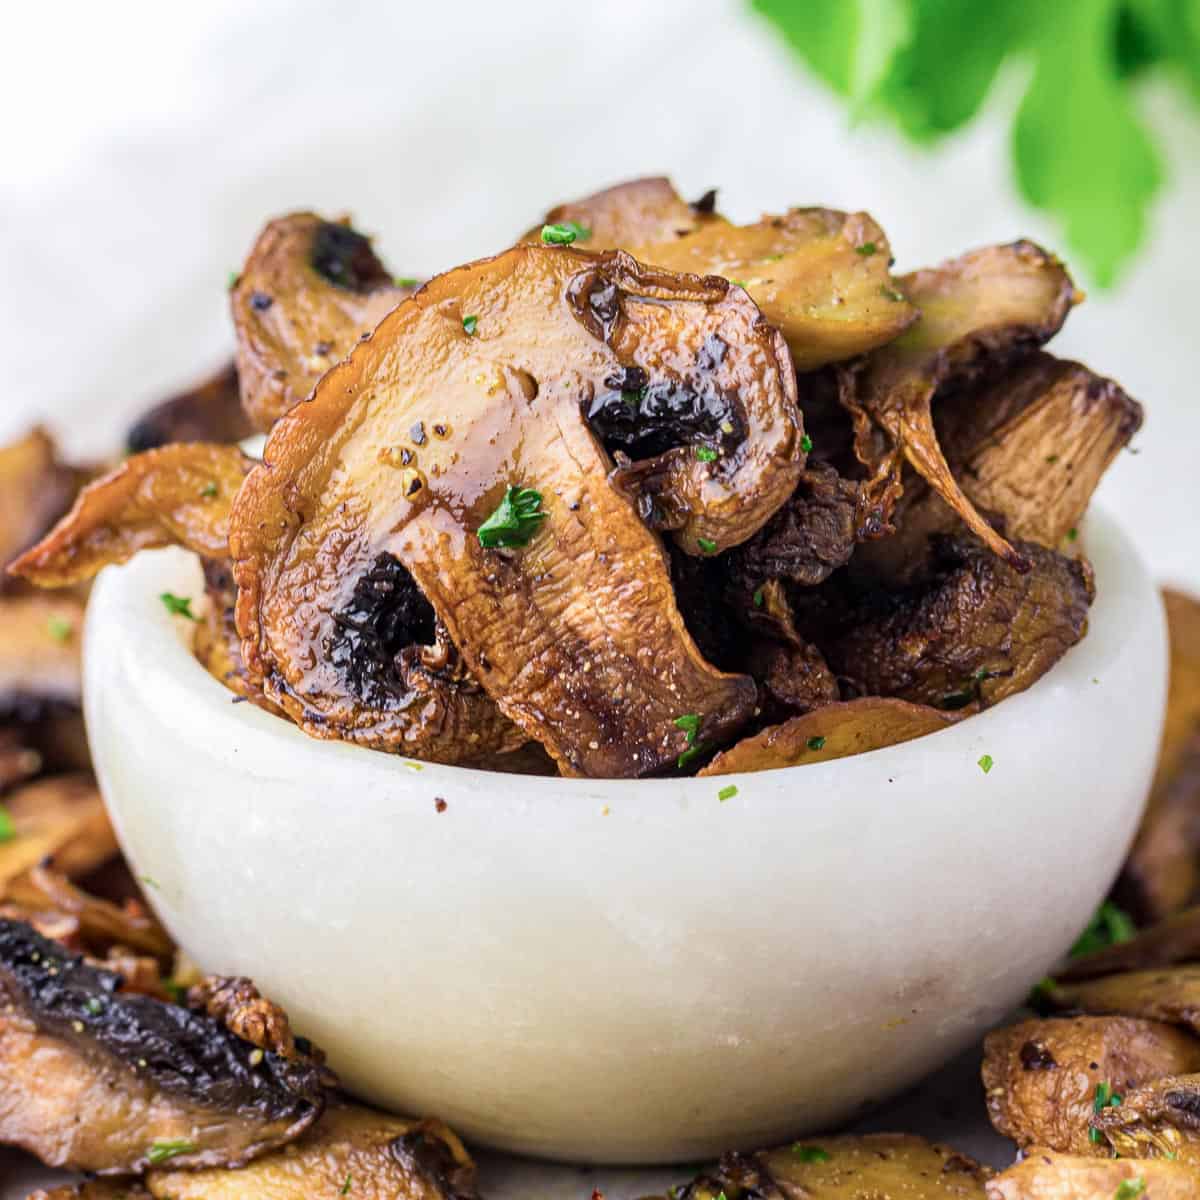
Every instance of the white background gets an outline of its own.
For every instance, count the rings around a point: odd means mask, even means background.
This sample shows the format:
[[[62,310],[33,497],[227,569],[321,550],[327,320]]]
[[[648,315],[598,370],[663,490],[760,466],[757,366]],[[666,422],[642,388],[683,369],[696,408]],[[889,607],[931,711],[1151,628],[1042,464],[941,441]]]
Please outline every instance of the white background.
[[[935,152],[914,151],[885,129],[851,129],[841,108],[801,75],[781,45],[734,0],[607,0],[602,4],[349,2],[329,4],[210,0],[202,5],[122,3],[6,6],[0,91],[0,272],[0,349],[7,380],[0,438],[45,418],[77,454],[113,450],[134,413],[230,352],[224,285],[267,216],[297,207],[352,212],[399,273],[426,274],[500,248],[553,203],[636,174],[670,172],[687,195],[719,184],[724,211],[739,219],[798,203],[869,209],[889,232],[902,271],[980,244],[1027,234],[1056,247],[1055,227],[1021,206],[1011,182],[1005,130],[1020,69],[1001,83],[982,121]],[[1172,173],[1147,249],[1117,292],[1093,296],[1053,347],[1121,380],[1148,408],[1147,427],[1103,484],[1103,499],[1135,531],[1161,578],[1200,585],[1196,482],[1200,439],[1200,119],[1177,97],[1153,88],[1143,101],[1166,138]]]

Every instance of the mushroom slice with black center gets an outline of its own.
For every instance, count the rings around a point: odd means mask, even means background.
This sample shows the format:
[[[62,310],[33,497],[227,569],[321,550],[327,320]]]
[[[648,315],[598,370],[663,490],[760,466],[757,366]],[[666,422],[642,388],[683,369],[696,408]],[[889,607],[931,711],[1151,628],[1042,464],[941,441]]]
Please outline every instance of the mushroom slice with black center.
[[[1032,1148],[1023,1159],[987,1182],[986,1200],[1195,1200],[1198,1184],[1196,1168],[1190,1164],[1162,1160],[1102,1159],[1058,1153],[1042,1147]]]
[[[19,1145],[50,1165],[108,1174],[134,1173],[168,1161],[177,1166],[238,1165],[295,1139],[322,1114],[326,1073],[302,1055],[287,1059],[238,1039],[219,1020],[147,996],[122,992],[120,975],[89,964],[21,922],[0,919],[0,1142]]]
[[[1164,1077],[1142,1085],[1122,1095],[1119,1102],[1098,1106],[1091,1119],[1091,1127],[1098,1132],[1110,1148],[1110,1152],[1122,1158],[1165,1158],[1191,1165],[1194,1170],[1200,1167],[1200,1073]]]
[[[921,320],[893,343],[871,356],[842,397],[856,421],[856,454],[870,474],[869,494],[877,496],[884,518],[899,492],[901,471],[905,460],[985,544],[1016,566],[1024,567],[1024,559],[978,512],[950,471],[935,431],[931,405],[936,391],[947,384],[967,381],[982,372],[994,370],[1047,342],[1061,327],[1071,307],[1081,298],[1061,263],[1036,245],[1025,241],[977,250],[933,269],[919,271],[899,279],[901,289],[921,311]]]
[[[255,431],[242,407],[238,376],[234,362],[230,361],[186,390],[156,404],[139,418],[126,435],[126,446],[130,453],[138,453],[172,443],[197,442],[234,443],[249,436]]]
[[[375,572],[394,559],[410,573],[472,672],[506,713],[572,774],[633,777],[671,766],[698,738],[718,744],[740,727],[754,707],[753,681],[721,673],[702,660],[675,607],[663,546],[639,516],[638,505],[584,417],[597,396],[634,377],[677,384],[705,371],[735,416],[742,436],[719,461],[705,461],[683,447],[659,458],[659,500],[681,515],[676,539],[690,553],[712,554],[752,535],[790,495],[802,466],[801,435],[787,350],[744,293],[721,282],[645,270],[627,256],[526,245],[438,277],[385,319],[374,335],[322,381],[311,400],[280,422],[236,503],[231,528],[245,661],[275,699],[302,721],[377,745],[404,748],[403,730],[383,726],[338,647],[348,627],[340,618]]]
[[[238,1170],[209,1169],[152,1171],[145,1182],[152,1195],[163,1200],[242,1200],[246,1197],[269,1197],[273,1200],[310,1200],[314,1197],[350,1196],[354,1200],[478,1200],[474,1164],[455,1134],[439,1121],[413,1121],[354,1106],[333,1104],[320,1121],[293,1145]]]
[[[236,361],[244,409],[257,430],[268,431],[276,419],[307,397],[316,382],[418,285],[415,280],[397,283],[375,254],[369,239],[344,221],[328,221],[311,212],[298,212],[271,221],[259,235],[230,294],[237,344]]]
[[[1028,1020],[991,1032],[985,1040],[982,1073],[989,1115],[995,1129],[1024,1149],[1036,1145],[1083,1155],[1112,1153],[1102,1139],[1091,1132],[1089,1124],[1099,1100],[1128,1094],[1131,1090],[1162,1077],[1200,1070],[1200,1038],[1165,1023],[1118,1016]]]

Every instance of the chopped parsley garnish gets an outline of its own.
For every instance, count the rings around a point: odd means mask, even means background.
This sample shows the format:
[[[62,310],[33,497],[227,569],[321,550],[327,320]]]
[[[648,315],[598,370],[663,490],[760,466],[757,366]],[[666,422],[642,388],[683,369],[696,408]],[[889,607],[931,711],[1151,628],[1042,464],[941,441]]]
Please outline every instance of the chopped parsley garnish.
[[[714,448],[704,445],[699,445],[695,447],[695,457],[702,462],[710,462],[715,461],[719,457],[718,453]]]
[[[414,288],[420,285],[420,279],[415,277],[395,277],[394,282],[395,286],[401,288]]]
[[[734,797],[738,794],[738,789],[736,785],[727,785],[719,790],[718,795],[719,802],[724,802]]]
[[[340,1190],[340,1195],[344,1196],[350,1193],[352,1182],[352,1175],[348,1174]]]
[[[702,552],[706,554],[712,554],[716,553],[718,548],[716,543],[709,539],[702,537],[697,537],[697,543]]]
[[[907,299],[904,294],[898,290],[885,285],[880,287],[880,292],[883,297],[895,302],[903,302]]]
[[[792,1147],[792,1151],[801,1162],[808,1163],[821,1163],[830,1161],[831,1156],[827,1151],[818,1146],[812,1146],[795,1143]]]
[[[673,725],[686,733],[688,746],[695,745],[701,722],[698,714],[685,714],[674,719]]]
[[[994,758],[989,754],[983,754],[978,761],[978,765],[985,775],[990,772],[994,765]]]
[[[813,446],[813,441],[809,435],[806,434],[801,437],[801,449],[806,454],[811,453]]]
[[[199,620],[191,610],[191,598],[177,596],[170,592],[164,592],[160,594],[160,599],[167,611],[173,615],[179,615],[194,621]]]
[[[94,1016],[100,1015],[103,1010],[103,1005],[101,1001],[98,997],[93,996],[86,999],[84,1006],[88,1013]]]
[[[1053,454],[1046,457],[1045,462],[1048,464],[1053,464],[1059,462],[1059,455]]]
[[[160,889],[160,885],[156,879],[148,875],[143,875],[138,878],[145,885],[156,890]]]
[[[1142,1196],[1146,1189],[1144,1177],[1138,1176],[1121,1181],[1114,1195],[1114,1200],[1134,1200],[1138,1197]]]
[[[69,640],[73,631],[73,626],[70,621],[58,615],[51,615],[47,621],[47,633],[54,641],[63,644]]]
[[[1077,540],[1078,536],[1078,529],[1072,526],[1068,531],[1066,536],[1068,541],[1073,542]]]
[[[177,1156],[194,1152],[196,1148],[193,1143],[185,1139],[172,1139],[168,1140],[155,1141],[151,1146],[147,1156],[148,1162],[153,1166],[157,1166]]]
[[[826,743],[826,738],[823,736],[812,736],[807,741],[807,746],[809,750],[816,751],[823,749]]]
[[[473,336],[476,332],[478,320],[476,315],[468,315],[462,318],[462,327],[465,333],[469,336]]]
[[[1136,926],[1128,914],[1118,906],[1106,900],[1100,906],[1087,926],[1076,941],[1070,952],[1071,957],[1079,957],[1109,946],[1130,941],[1137,934]]]
[[[733,285],[744,289],[748,287],[748,285],[745,281],[734,279],[729,279],[729,283]]]
[[[868,241],[863,243],[856,247],[856,253],[861,256],[866,257],[872,256],[876,253],[878,248],[876,243],[872,241]]]
[[[569,245],[577,241],[588,241],[592,235],[590,229],[574,221],[561,222],[543,225],[541,232],[541,239],[544,244],[551,245]]]
[[[204,484],[200,492],[200,496],[204,498],[213,498],[217,496],[218,492],[218,488],[215,481],[210,480]]]
[[[238,271],[230,271],[227,277],[227,290],[231,290],[236,287],[240,279],[240,275]]]
[[[486,548],[514,547],[526,545],[534,535],[547,515],[541,508],[542,497],[540,492],[530,488],[521,488],[510,485],[496,510],[481,524],[477,532],[479,543]]]
[[[0,844],[12,840],[17,836],[15,826],[10,813],[4,805],[0,803]]]
[[[992,672],[987,668],[979,668],[962,690],[943,696],[940,703],[943,709],[952,711],[960,709],[981,698],[981,684],[992,676]]]
[[[764,591],[763,587],[758,587],[753,594],[753,602],[755,607],[762,608],[764,601]]]
[[[707,743],[699,742],[682,752],[677,758],[677,767],[681,769],[685,768],[697,758],[709,749]]]
[[[1098,1114],[1108,1107],[1119,1107],[1122,1103],[1122,1096],[1114,1092],[1110,1083],[1104,1081],[1097,1083],[1093,1103],[1093,1113]],[[1102,1134],[1098,1129],[1092,1128],[1089,1131],[1089,1140],[1094,1144],[1099,1144],[1102,1140]]]

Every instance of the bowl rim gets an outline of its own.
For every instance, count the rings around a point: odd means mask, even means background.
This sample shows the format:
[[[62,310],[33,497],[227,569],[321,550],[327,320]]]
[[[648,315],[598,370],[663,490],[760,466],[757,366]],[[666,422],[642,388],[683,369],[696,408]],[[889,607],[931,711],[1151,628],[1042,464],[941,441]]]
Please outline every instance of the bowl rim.
[[[837,759],[711,776],[668,776],[638,779],[530,775],[421,760],[336,739],[314,738],[286,719],[237,699],[194,658],[191,643],[195,622],[168,612],[158,597],[190,573],[200,585],[199,557],[176,546],[142,552],[125,564],[106,567],[98,576],[88,608],[83,645],[85,701],[87,707],[89,646],[97,644],[96,625],[116,609],[124,609],[126,624],[137,626],[139,656],[149,656],[157,672],[173,670],[180,663],[177,684],[190,690],[189,703],[203,707],[210,730],[279,741],[281,752],[353,755],[358,769],[409,778],[415,772],[427,773],[425,781],[464,786],[484,799],[500,791],[498,781],[518,781],[521,791],[534,797],[594,799],[598,788],[626,799],[636,794],[698,795],[747,782],[792,779],[805,768],[848,769],[851,763],[884,768],[890,759],[911,755],[914,747],[937,738],[939,748],[971,736],[976,743],[999,723],[1030,716],[1044,694],[1058,686],[1078,687],[1087,678],[1098,684],[1094,668],[1109,652],[1111,639],[1119,636],[1116,592],[1129,590],[1150,573],[1134,542],[1110,513],[1093,505],[1079,527],[1078,547],[1087,550],[1097,578],[1097,598],[1089,613],[1087,634],[1029,688],[959,722],[912,740]],[[208,599],[197,595],[193,605],[202,614]]]

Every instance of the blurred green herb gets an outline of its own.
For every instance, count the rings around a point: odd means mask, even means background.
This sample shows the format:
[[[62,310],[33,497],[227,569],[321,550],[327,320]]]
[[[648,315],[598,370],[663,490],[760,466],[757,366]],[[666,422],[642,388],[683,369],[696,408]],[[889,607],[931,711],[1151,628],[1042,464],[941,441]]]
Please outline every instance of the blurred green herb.
[[[1071,957],[1083,956],[1108,946],[1130,941],[1136,934],[1136,927],[1128,914],[1110,901],[1104,901],[1070,950]]]
[[[1083,0],[1048,4],[1040,0],[994,0],[984,7],[972,0],[749,0],[817,76],[847,101],[853,120],[882,118],[892,121],[913,141],[928,144],[957,130],[977,115],[1002,67],[1014,62],[1024,68],[1025,89],[1013,121],[1011,150],[1018,188],[1027,200],[1059,221],[1066,240],[1101,286],[1110,286],[1144,239],[1148,209],[1165,176],[1159,143],[1140,111],[1137,88],[1148,75],[1159,74],[1186,88],[1200,103],[1200,0]]]

